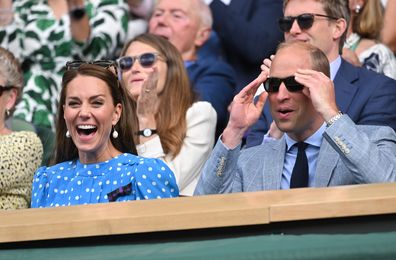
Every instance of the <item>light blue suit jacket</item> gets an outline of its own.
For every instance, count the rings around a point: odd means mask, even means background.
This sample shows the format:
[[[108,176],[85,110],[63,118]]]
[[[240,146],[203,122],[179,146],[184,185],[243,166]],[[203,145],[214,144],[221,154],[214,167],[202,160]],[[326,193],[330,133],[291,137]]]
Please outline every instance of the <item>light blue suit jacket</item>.
[[[320,150],[313,183],[313,187],[321,187],[356,184],[387,182],[394,182],[396,178],[396,133],[390,127],[382,126],[357,126],[347,115],[343,115],[339,120],[325,130]],[[204,168],[194,194],[197,195],[236,192],[271,190],[280,189],[286,148],[285,138],[242,150],[238,147],[229,151],[219,140]]]

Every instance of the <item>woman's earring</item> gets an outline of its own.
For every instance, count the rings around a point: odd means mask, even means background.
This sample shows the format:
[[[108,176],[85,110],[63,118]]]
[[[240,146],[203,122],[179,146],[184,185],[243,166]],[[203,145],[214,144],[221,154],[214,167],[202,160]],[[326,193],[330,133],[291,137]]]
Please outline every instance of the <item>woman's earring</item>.
[[[8,109],[6,109],[6,114],[8,118],[10,115],[10,110]]]
[[[115,129],[113,125],[113,131],[112,136],[114,139],[118,138],[118,134],[119,135],[117,131]]]
[[[362,6],[358,4],[356,5],[354,10],[356,14],[359,14],[361,10]]]
[[[67,138],[70,138],[70,133],[68,129],[65,135]]]

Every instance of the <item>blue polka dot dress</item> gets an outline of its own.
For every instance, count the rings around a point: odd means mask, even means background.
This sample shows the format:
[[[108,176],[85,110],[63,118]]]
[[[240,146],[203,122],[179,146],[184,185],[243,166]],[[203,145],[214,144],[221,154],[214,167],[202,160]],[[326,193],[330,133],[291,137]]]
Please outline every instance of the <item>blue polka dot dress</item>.
[[[165,163],[158,159],[145,158],[126,153],[107,161],[93,164],[83,164],[78,161],[70,161],[61,163],[48,167],[42,167],[37,170],[33,180],[31,206],[32,208],[45,207],[53,207],[75,205],[99,203],[114,201],[124,201],[135,200],[168,198],[177,197],[179,193],[174,174]]]

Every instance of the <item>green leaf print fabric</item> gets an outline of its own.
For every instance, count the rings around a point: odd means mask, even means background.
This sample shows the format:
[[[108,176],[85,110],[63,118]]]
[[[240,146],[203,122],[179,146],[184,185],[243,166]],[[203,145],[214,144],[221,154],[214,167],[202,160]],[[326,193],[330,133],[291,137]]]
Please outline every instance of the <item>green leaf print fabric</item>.
[[[70,28],[70,18],[67,14],[56,20],[46,0],[19,0],[13,2],[14,14],[14,21],[9,25],[0,28],[0,46],[7,48],[15,54],[23,65],[25,82],[22,100],[17,106],[15,116],[40,126],[54,129],[54,120],[56,115],[59,95],[61,88],[61,81],[64,70],[65,63],[70,60],[87,60],[114,59],[118,54],[125,41],[128,27],[128,9],[123,0],[86,0],[85,5],[91,26],[90,37],[86,42],[75,42],[72,38]]]

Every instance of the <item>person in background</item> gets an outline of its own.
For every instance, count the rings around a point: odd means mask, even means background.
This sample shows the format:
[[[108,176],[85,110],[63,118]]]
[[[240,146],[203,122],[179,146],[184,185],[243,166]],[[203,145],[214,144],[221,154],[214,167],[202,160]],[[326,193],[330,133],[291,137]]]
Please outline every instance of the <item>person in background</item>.
[[[11,14],[13,18],[0,26],[0,42],[1,46],[9,49],[20,60],[24,72],[25,86],[21,101],[18,105],[15,113],[16,117],[32,123],[39,128],[54,130],[56,112],[62,76],[64,71],[64,64],[69,60],[88,60],[111,59],[117,57],[126,39],[126,34],[128,27],[128,9],[123,0],[38,0],[34,1],[28,0],[13,1],[9,0],[1,0],[0,7],[4,6]]]
[[[122,81],[128,90],[133,102],[133,110],[129,117],[135,122],[133,131],[137,146],[137,151],[140,156],[151,158],[161,158],[174,172],[182,196],[191,196],[195,188],[202,167],[209,155],[214,145],[214,136],[216,125],[216,112],[210,103],[203,101],[197,101],[196,96],[192,88],[179,51],[168,41],[162,37],[151,34],[143,34],[128,42],[125,46],[117,62]]]
[[[328,58],[319,48],[307,43],[295,41],[290,43],[284,43],[279,46],[269,72],[265,70],[251,83],[235,96],[231,110],[229,123],[221,136],[204,168],[199,182],[195,191],[195,195],[218,193],[259,191],[309,187],[319,187],[386,182],[396,182],[396,133],[388,126],[378,126],[356,125],[349,116],[340,112],[335,99],[334,85],[330,78],[330,68]],[[266,99],[268,98],[273,118],[278,128],[285,133],[282,138],[252,148],[241,150],[241,142],[243,134],[260,116]],[[266,92],[261,94],[255,104],[254,96],[259,86],[263,81]]]
[[[342,56],[351,63],[385,75],[394,79],[396,79],[396,59],[392,51],[385,45],[379,42],[380,34],[383,23],[383,9],[379,0],[349,0],[350,17],[351,17],[346,40]]]
[[[149,21],[149,32],[153,34],[161,36],[167,39],[178,49],[181,54],[194,90],[198,93],[199,100],[206,101],[212,104],[217,113],[216,138],[220,134],[226,125],[228,118],[228,107],[233,98],[236,84],[235,79],[235,73],[231,66],[223,61],[218,59],[216,55],[213,57],[198,57],[198,51],[207,41],[211,33],[212,21],[212,17],[210,9],[202,0],[158,0],[154,8],[153,13]]]
[[[30,204],[32,182],[34,173],[40,165],[43,152],[41,141],[34,132],[24,131],[14,132],[5,125],[5,120],[11,116],[15,109],[15,105],[19,101],[23,87],[23,76],[18,62],[12,53],[0,46],[0,209],[15,209],[28,208]]]
[[[396,1],[389,1],[383,0],[385,9],[383,27],[381,31],[381,41],[385,44],[392,50],[395,55],[396,53],[396,28],[394,25],[394,21],[396,21]]]
[[[274,53],[278,44],[283,41],[283,35],[277,26],[278,18],[283,17],[282,1],[277,0],[204,0],[209,5],[213,15],[213,30],[217,36],[222,48],[216,48],[224,51],[222,52],[230,65],[234,68],[236,77],[236,85],[235,94],[237,94],[243,87],[254,79],[260,72],[260,66],[263,59]],[[204,50],[211,55],[218,52],[213,46],[212,50]],[[215,46],[216,38],[214,35],[209,41]],[[202,51],[207,48],[208,43],[205,43]]]
[[[154,5],[154,0],[127,0],[128,5],[129,9],[129,14],[128,31],[126,39],[130,39],[134,38],[139,35],[146,32],[148,27],[148,19],[150,18]]]
[[[127,92],[119,82],[116,75],[114,61],[99,61],[87,63],[79,61],[68,62],[62,82],[62,87],[58,110],[55,155],[52,166],[39,168],[35,174],[33,182],[31,207],[51,207],[122,201],[176,197],[179,193],[174,174],[161,160],[137,157],[132,130],[133,126],[130,118],[131,106]]]
[[[330,78],[334,81],[337,106],[342,112],[346,114],[357,124],[389,126],[396,130],[396,108],[394,104],[396,99],[396,81],[381,74],[370,71],[364,68],[354,66],[342,58],[341,55],[346,37],[347,27],[349,23],[349,9],[347,0],[284,0],[284,16],[279,21],[279,26],[284,33],[286,42],[299,41],[308,42],[320,48],[326,55],[330,63]],[[246,140],[246,147],[258,145],[264,141],[264,136],[271,138],[271,135],[266,135],[273,120],[270,112],[269,105],[265,105],[261,118],[251,127]],[[265,59],[262,69],[267,70],[271,65],[271,59]]]

